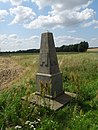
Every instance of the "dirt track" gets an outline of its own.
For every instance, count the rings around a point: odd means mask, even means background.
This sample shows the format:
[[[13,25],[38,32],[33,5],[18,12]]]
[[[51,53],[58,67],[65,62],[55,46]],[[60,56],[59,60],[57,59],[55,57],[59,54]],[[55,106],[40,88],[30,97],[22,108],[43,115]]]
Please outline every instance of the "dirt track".
[[[14,61],[12,61],[10,57],[0,57],[0,90],[5,87],[12,81],[21,74],[23,70],[21,66],[17,65]]]

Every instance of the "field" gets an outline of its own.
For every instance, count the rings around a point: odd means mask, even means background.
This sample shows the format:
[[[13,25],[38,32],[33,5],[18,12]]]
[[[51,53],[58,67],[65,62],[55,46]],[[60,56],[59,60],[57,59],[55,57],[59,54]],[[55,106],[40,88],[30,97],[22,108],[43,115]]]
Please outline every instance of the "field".
[[[58,60],[61,72],[63,73],[63,86],[65,91],[77,93],[76,94],[77,96],[69,103],[62,108],[57,111],[53,111],[48,108],[44,107],[39,107],[34,104],[29,104],[28,99],[29,95],[35,91],[36,91],[35,78],[36,73],[38,68],[38,54],[13,54],[5,56],[0,56],[0,111],[0,129],[3,130],[13,130],[17,129],[26,130],[60,130],[58,129],[65,130],[98,130],[98,53],[89,52],[87,53],[58,53]],[[26,101],[22,101],[20,97],[26,96]]]
[[[98,52],[98,48],[91,48],[86,51],[90,52]]]
[[[9,58],[11,57],[0,57],[0,89],[6,88],[5,87],[9,84],[8,83],[14,80],[15,78],[16,80],[16,77],[20,75],[20,73],[24,72],[23,71],[22,67],[18,65],[13,61]]]

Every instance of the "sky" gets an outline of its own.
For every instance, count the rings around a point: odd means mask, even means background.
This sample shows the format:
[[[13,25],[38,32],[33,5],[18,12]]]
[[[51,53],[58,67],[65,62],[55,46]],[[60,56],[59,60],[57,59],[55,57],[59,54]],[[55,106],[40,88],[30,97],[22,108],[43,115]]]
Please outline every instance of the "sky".
[[[48,31],[53,33],[55,44],[55,46],[59,46],[73,44],[79,43],[82,41],[86,41],[89,43],[89,47],[98,47],[98,0],[0,0],[0,51],[8,51],[25,50],[29,49],[40,48],[41,33],[47,32]]]

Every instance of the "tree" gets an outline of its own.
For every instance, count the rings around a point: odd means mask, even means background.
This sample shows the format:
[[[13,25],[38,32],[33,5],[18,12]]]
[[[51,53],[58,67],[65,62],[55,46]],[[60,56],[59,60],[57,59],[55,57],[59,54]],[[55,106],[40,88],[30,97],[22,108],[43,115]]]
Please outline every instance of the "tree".
[[[83,41],[85,42],[80,42],[80,44],[78,46],[78,52],[86,52],[89,46],[88,42]]]

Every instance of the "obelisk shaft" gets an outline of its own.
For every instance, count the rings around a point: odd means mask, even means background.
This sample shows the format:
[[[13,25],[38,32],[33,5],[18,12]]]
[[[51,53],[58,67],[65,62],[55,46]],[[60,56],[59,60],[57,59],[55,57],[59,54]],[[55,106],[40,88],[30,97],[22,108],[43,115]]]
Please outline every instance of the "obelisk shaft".
[[[41,37],[41,44],[40,51],[39,68],[38,72],[40,73],[49,74],[53,74],[61,72],[59,70],[59,68],[57,59],[56,52],[54,42],[53,36],[52,33],[46,32],[48,33],[43,33]]]
[[[56,97],[61,94],[63,93],[62,84],[62,74],[60,72],[57,58],[55,46],[53,36],[53,34],[49,32],[45,33],[42,33],[41,38],[40,54],[39,59],[39,65],[38,72],[36,76],[37,92],[41,95],[43,92],[41,91],[44,91],[44,94],[46,96],[52,97],[52,98]]]

